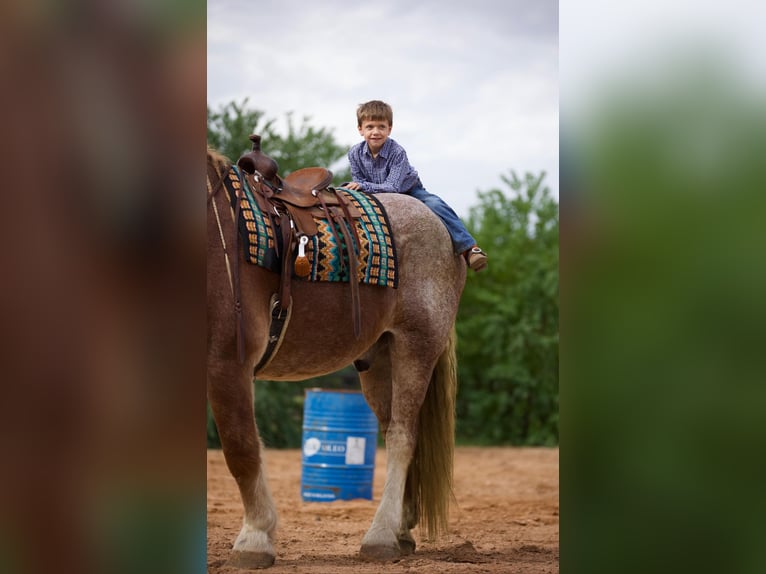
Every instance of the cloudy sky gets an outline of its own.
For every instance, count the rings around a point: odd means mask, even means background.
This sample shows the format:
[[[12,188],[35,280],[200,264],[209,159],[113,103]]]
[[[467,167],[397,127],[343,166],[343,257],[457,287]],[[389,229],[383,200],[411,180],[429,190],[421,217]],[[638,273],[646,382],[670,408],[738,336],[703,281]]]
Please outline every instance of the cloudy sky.
[[[360,103],[374,98],[390,102],[394,111],[393,138],[403,145],[428,190],[443,197],[462,216],[477,202],[476,191],[503,188],[500,174],[547,171],[546,183],[558,197],[558,2],[554,0],[476,0],[452,4],[434,0],[392,0],[376,3],[329,0],[313,3],[300,0],[208,0],[208,103],[212,108],[248,97],[252,106],[281,121],[291,110],[297,120],[308,115],[312,126],[331,128],[338,142],[349,146],[361,140],[356,127],[355,108]]]
[[[560,75],[562,114],[578,108],[596,92],[603,91],[608,80],[629,75],[648,82],[655,70],[663,70],[670,64],[689,65],[684,59],[694,58],[700,61],[725,58],[726,66],[766,86],[766,60],[763,56],[766,40],[763,30],[766,8],[763,3],[752,0],[732,0],[728,2],[700,2],[696,0],[624,0],[620,2],[606,2],[602,0],[562,0],[560,7]]]

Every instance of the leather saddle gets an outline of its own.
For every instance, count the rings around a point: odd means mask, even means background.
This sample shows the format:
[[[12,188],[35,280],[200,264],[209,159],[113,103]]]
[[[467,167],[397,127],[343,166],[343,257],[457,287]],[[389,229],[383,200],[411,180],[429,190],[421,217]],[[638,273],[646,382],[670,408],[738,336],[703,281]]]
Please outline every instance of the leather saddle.
[[[283,178],[278,175],[278,163],[261,151],[261,136],[254,134],[248,137],[253,143],[253,150],[241,156],[236,164],[246,173],[259,176],[267,187],[260,186],[260,195],[285,207],[299,224],[299,231],[311,236],[318,232],[312,217],[328,219],[327,212],[333,206],[343,207],[345,203],[352,220],[362,216],[354,205],[350,204],[343,195],[338,194],[331,186],[333,175],[331,171],[322,167],[310,167],[298,169]],[[271,205],[261,205],[259,207],[269,209]]]
[[[282,240],[282,280],[278,297],[281,310],[286,311],[289,301],[289,281],[293,271],[300,276],[308,275],[307,262],[302,250],[305,243],[301,236],[314,236],[319,232],[314,218],[327,219],[338,246],[346,245],[352,300],[352,315],[356,337],[360,335],[361,323],[359,312],[358,259],[360,244],[354,220],[360,218],[361,214],[342,191],[335,190],[331,185],[333,176],[331,171],[322,167],[309,167],[296,170],[283,178],[278,175],[278,163],[261,151],[261,136],[254,134],[248,137],[252,142],[252,150],[239,158],[237,165],[243,170],[261,211],[268,216],[276,233],[275,224],[280,228]],[[297,259],[293,261],[292,252],[299,241],[300,246]],[[345,241],[340,241],[339,231]]]

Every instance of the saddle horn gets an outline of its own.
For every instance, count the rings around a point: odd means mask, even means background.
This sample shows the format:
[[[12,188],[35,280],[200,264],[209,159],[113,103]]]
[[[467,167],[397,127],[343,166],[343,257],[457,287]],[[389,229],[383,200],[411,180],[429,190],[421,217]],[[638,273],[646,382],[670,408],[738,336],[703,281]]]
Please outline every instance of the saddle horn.
[[[252,174],[257,171],[268,181],[275,181],[278,171],[278,163],[261,151],[261,135],[253,134],[248,137],[253,142],[251,151],[242,155],[238,160],[237,165],[246,172]]]

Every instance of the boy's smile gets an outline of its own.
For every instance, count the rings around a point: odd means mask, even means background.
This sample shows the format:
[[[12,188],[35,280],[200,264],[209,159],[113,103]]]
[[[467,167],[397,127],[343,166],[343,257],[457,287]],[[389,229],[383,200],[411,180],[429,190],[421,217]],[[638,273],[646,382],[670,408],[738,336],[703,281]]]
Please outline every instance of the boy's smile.
[[[392,126],[385,120],[366,120],[358,127],[360,135],[363,137],[367,144],[373,157],[376,157],[385,143],[391,132]]]

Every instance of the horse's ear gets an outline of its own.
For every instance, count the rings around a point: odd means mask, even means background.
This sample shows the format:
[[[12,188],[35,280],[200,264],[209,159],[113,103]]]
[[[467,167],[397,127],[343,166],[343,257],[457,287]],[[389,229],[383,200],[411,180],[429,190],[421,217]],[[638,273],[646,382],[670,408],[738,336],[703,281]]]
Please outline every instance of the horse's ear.
[[[276,161],[261,152],[261,135],[253,134],[248,137],[253,143],[251,151],[241,156],[237,163],[240,168],[249,173],[259,172],[266,180],[272,180],[277,176],[278,170],[278,165]]]

